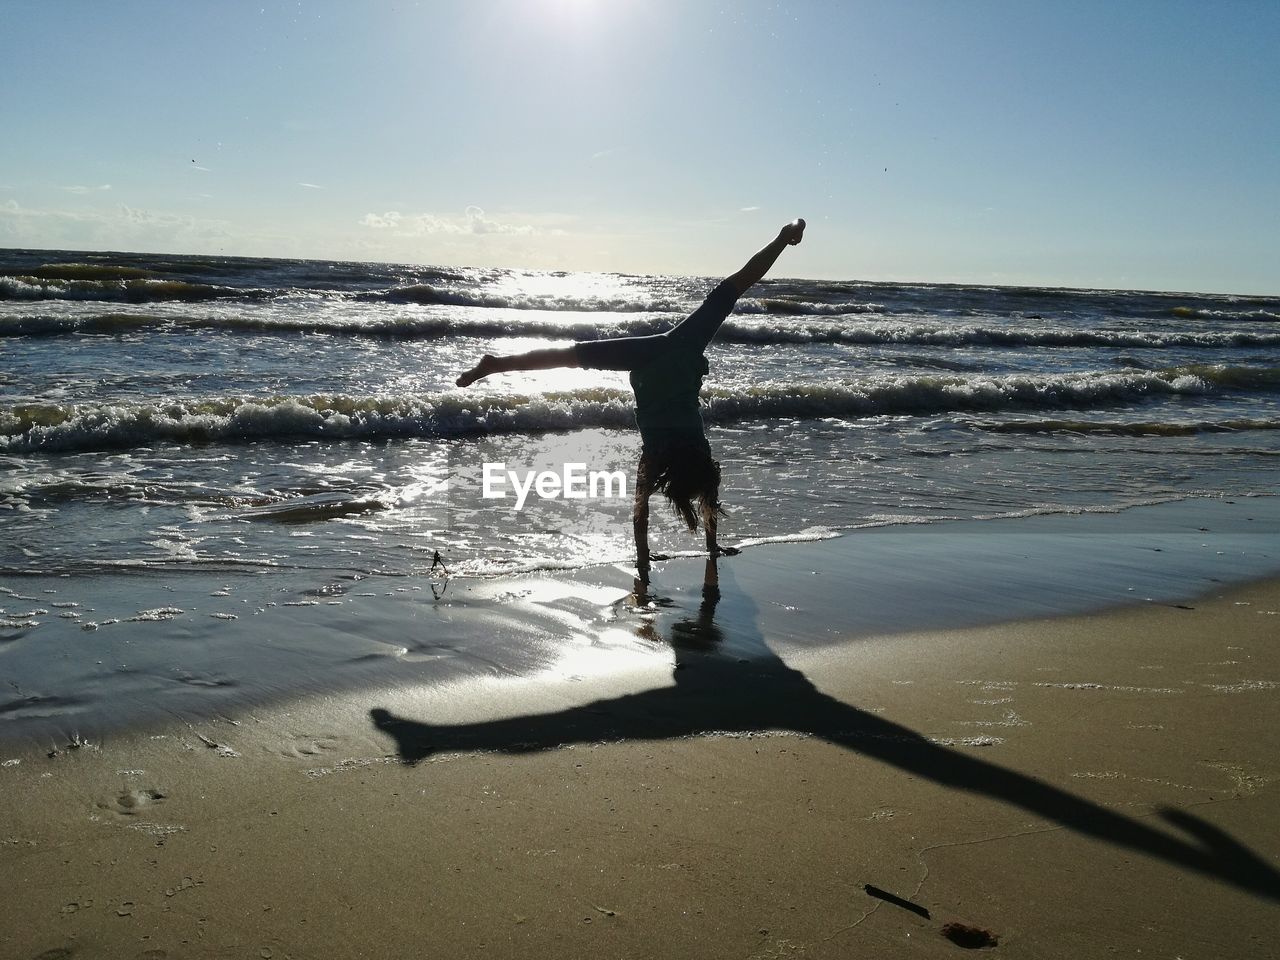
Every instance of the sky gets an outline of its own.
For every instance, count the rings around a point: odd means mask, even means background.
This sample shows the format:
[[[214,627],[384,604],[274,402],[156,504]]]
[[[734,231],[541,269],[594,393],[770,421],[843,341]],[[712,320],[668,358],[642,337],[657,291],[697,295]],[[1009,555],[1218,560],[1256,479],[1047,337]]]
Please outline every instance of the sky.
[[[1149,0],[1062,3],[925,0],[794,2],[674,0],[306,0],[239,2],[8,0],[0,40],[0,246],[293,257],[709,276],[730,271],[795,216],[809,221],[805,243],[786,258],[787,275],[817,278],[1022,284],[1280,294],[1280,2]]]

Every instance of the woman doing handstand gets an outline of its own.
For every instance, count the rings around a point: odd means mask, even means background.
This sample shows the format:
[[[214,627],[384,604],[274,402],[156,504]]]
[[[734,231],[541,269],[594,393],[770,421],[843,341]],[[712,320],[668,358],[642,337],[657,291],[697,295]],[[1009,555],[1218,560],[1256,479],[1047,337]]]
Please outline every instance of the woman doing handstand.
[[[568,367],[629,371],[636,398],[636,419],[643,442],[637,473],[633,519],[639,576],[647,581],[651,556],[648,546],[649,497],[655,492],[663,492],[692,533],[701,515],[711,556],[737,551],[717,545],[717,516],[723,513],[719,502],[720,470],[706,438],[698,401],[703,376],[709,372],[704,351],[740,296],[767,273],[786,246],[801,243],[806,221],[799,219],[784,226],[774,240],[755,254],[742,268],[719,284],[697,310],[664,333],[646,336],[615,338],[578,342],[571,347],[539,349],[516,355],[499,357],[486,354],[476,366],[456,379],[461,388],[491,374]]]

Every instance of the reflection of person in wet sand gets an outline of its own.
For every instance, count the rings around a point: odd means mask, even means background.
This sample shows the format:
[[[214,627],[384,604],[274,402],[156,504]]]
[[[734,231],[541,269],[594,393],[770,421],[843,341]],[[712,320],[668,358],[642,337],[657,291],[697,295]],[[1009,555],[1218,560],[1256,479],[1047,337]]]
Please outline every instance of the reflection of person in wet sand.
[[[708,552],[712,555],[735,553],[717,544],[716,519],[723,513],[719,499],[721,473],[705,435],[697,396],[709,367],[703,353],[739,297],[767,273],[786,246],[801,243],[806,221],[799,219],[784,226],[775,239],[754,255],[742,268],[719,284],[696,311],[662,334],[578,342],[571,347],[540,349],[510,356],[485,355],[475,367],[458,377],[457,384],[463,387],[494,373],[573,367],[629,371],[636,398],[636,418],[643,442],[635,489],[634,527],[639,574],[647,578],[651,559],[665,559],[661,554],[651,554],[648,545],[649,497],[657,491],[664,494],[691,532],[696,532],[700,516],[704,527]]]
[[[937,783],[1014,805],[1079,833],[1212,876],[1260,896],[1280,902],[1280,871],[1210,823],[1184,810],[1165,808],[1160,815],[1177,831],[1161,829],[1106,808],[1040,780],[938,744],[911,729],[831,697],[762,646],[762,656],[743,661],[718,651],[723,638],[714,618],[721,593],[715,557],[709,558],[699,612],[674,624],[669,640],[675,654],[674,685],[549,713],[454,725],[434,725],[396,716],[381,707],[371,710],[372,724],[396,741],[400,760],[412,765],[435,753],[477,750],[519,753],[553,749],[563,745],[625,739],[650,740],[685,738],[711,732],[791,731],[815,737]],[[642,580],[626,605],[644,611],[652,601]],[[643,637],[658,636],[647,619],[637,628]]]

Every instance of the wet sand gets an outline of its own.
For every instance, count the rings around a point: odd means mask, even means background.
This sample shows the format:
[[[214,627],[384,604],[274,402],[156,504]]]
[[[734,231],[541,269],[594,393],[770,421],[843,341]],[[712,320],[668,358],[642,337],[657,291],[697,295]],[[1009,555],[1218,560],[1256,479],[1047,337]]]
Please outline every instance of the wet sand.
[[[577,676],[636,690],[670,681],[672,640],[698,633],[726,658],[793,658],[827,647],[841,650],[891,634],[969,627],[1017,619],[1087,612],[1133,602],[1171,602],[1228,584],[1280,574],[1280,497],[1174,501],[1111,513],[1066,514],[860,529],[833,540],[752,545],[719,568],[721,595],[713,610],[704,602],[702,561],[689,556],[656,565],[649,606],[630,605],[634,571],[612,564],[491,579],[338,575],[331,571],[251,571],[190,567],[81,576],[0,576],[0,754],[10,745],[46,750],[79,736],[97,741],[128,730],[239,717],[311,696],[349,695],[359,690],[415,691],[412,696],[466,703],[458,689],[496,679],[535,682]]]
[[[961,949],[941,934],[954,921],[990,932],[998,956],[1272,957],[1280,884],[1280,761],[1274,733],[1280,720],[1280,580],[1100,613],[921,631],[749,653],[740,634],[752,622],[771,649],[770,601],[738,589],[748,568],[719,564],[719,589],[637,608],[609,628],[631,636],[631,645],[571,637],[553,668],[527,676],[469,674],[449,683],[316,694],[216,720],[176,720],[78,745],[7,747],[0,770],[0,861],[11,892],[0,908],[2,957],[530,957],[943,957]]]

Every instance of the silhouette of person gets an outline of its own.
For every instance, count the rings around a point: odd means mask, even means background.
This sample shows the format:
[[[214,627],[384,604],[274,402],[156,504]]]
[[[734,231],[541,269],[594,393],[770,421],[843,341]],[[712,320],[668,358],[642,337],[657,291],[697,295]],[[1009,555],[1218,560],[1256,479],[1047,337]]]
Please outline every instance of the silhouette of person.
[[[636,419],[643,445],[637,469],[633,523],[639,575],[647,579],[651,560],[667,559],[663,554],[650,554],[648,539],[649,498],[661,491],[692,533],[702,520],[709,555],[729,555],[738,551],[717,544],[717,518],[723,514],[719,498],[721,471],[706,438],[698,402],[703,376],[710,372],[704,351],[739,298],[766,274],[787,246],[801,243],[806,224],[802,218],[785,225],[774,239],[716,287],[697,310],[662,334],[576,342],[572,347],[539,349],[509,356],[484,355],[476,365],[456,379],[462,388],[492,374],[570,367],[628,371],[636,399]]]

